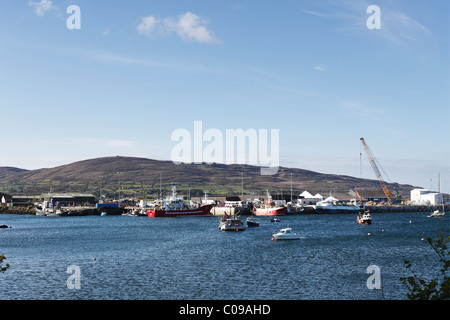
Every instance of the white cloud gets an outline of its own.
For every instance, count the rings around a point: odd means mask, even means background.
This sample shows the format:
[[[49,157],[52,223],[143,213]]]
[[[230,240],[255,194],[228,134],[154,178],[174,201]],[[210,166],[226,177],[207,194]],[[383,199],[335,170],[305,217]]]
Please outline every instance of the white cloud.
[[[325,71],[325,67],[321,65],[315,65],[314,68],[316,70],[324,72]]]
[[[155,32],[156,28],[160,25],[161,21],[160,19],[153,16],[148,16],[141,19],[141,23],[139,24],[137,28],[138,32],[142,35],[152,36]]]
[[[208,43],[217,41],[210,33],[204,25],[207,21],[190,12],[186,12],[184,15],[180,15],[178,21],[176,25],[176,31],[180,37],[187,41],[191,41],[206,42]]]
[[[179,37],[185,41],[192,41],[204,43],[219,43],[220,41],[213,36],[206,26],[207,20],[199,16],[188,11],[188,12],[178,16],[177,18],[169,17],[161,19],[152,15],[142,18],[140,23],[137,28],[139,34],[151,37],[164,36],[175,32]]]
[[[42,16],[47,12],[51,10],[55,9],[51,0],[40,0],[42,1],[38,2],[29,1],[29,5],[30,7],[34,7],[34,10],[37,16]]]

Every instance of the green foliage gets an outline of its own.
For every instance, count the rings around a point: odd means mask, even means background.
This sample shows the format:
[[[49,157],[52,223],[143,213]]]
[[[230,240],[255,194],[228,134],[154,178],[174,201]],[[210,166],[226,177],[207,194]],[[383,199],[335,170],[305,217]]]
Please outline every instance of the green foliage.
[[[408,299],[413,300],[450,300],[450,279],[449,274],[450,260],[448,259],[450,252],[447,245],[450,241],[450,236],[445,239],[440,233],[435,241],[431,238],[427,238],[427,241],[438,256],[440,261],[443,265],[436,278],[434,278],[428,281],[420,278],[412,268],[410,261],[405,260],[406,267],[412,275],[408,277],[401,277],[400,279],[404,285],[408,288],[409,292],[407,294]]]
[[[2,266],[3,262],[3,260],[6,260],[6,258],[3,253],[1,256],[0,254],[0,273],[5,271],[11,266],[8,264],[6,264],[5,267]]]

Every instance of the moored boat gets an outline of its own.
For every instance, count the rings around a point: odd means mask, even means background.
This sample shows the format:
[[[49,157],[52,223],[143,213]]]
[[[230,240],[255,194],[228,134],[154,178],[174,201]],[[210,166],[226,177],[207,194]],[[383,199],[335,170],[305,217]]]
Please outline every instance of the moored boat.
[[[360,209],[361,208],[357,205],[351,205],[345,204],[332,197],[328,197],[328,198],[324,200],[319,202],[315,205],[312,207],[315,209],[316,213],[359,213]]]
[[[223,231],[243,231],[246,229],[245,225],[241,219],[240,216],[235,215],[231,216],[229,216],[225,214],[221,219],[219,225],[219,229]]]
[[[440,173],[438,177],[439,180],[438,185],[439,183],[439,187],[440,203],[441,208],[438,207],[438,208],[430,213],[431,214],[426,217],[441,218],[443,218],[445,214],[445,207],[442,194],[441,192],[440,179]]]
[[[371,224],[372,220],[372,218],[369,211],[365,211],[362,215],[360,213],[358,216],[356,221],[358,222],[356,223],[367,225]]]
[[[288,215],[299,214],[304,212],[304,208],[298,200],[294,200],[294,201],[289,202],[286,207],[286,214]]]
[[[256,227],[260,226],[260,222],[251,217],[250,217],[246,219],[247,227]]]
[[[284,216],[286,213],[286,207],[275,207],[267,206],[264,208],[255,208],[254,213],[257,216]]]
[[[272,197],[270,195],[268,191],[267,190],[268,201],[261,207],[255,207],[253,210],[254,215],[259,216],[284,216],[286,213],[286,207],[284,206],[278,206],[272,201]]]
[[[163,201],[163,206],[150,209],[147,210],[147,217],[170,217],[193,216],[211,217],[215,216],[211,213],[211,210],[214,205],[212,204],[203,205],[199,207],[190,207],[189,205],[185,204],[183,198],[178,198],[176,194],[176,187],[171,188],[173,193],[171,197]]]

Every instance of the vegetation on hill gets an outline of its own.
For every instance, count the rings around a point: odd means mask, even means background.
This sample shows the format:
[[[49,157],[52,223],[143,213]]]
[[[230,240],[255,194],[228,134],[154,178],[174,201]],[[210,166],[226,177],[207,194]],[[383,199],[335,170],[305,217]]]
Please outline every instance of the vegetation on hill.
[[[34,195],[50,192],[64,192],[91,193],[97,196],[101,193],[107,197],[116,197],[120,188],[121,196],[141,198],[158,196],[160,188],[167,194],[172,186],[176,185],[180,194],[195,196],[203,196],[205,191],[212,196],[240,195],[242,191],[242,181],[244,186],[244,194],[265,193],[266,188],[273,194],[290,192],[292,177],[292,187],[296,195],[305,190],[346,191],[352,189],[382,191],[377,180],[363,179],[349,176],[320,173],[301,169],[281,167],[276,175],[270,176],[261,176],[259,167],[247,165],[201,164],[184,164],[176,165],[170,161],[163,161],[141,158],[116,156],[92,159],[47,169],[27,170],[8,167],[0,167],[0,192],[17,195]],[[395,186],[402,195],[407,195],[413,187],[409,185],[389,184],[391,191]]]

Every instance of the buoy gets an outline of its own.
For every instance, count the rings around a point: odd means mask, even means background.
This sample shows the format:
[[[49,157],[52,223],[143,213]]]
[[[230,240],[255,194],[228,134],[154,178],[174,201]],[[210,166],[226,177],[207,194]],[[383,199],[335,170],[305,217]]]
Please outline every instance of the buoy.
[[[370,234],[372,233],[368,233],[368,236],[372,235]]]
[[[276,238],[272,237],[272,241],[276,240],[274,239]]]
[[[410,223],[412,223],[411,219],[409,222]]]
[[[424,241],[424,238],[421,238],[421,241]]]
[[[384,229],[382,229],[382,232],[384,232]]]
[[[95,261],[96,259],[94,256],[93,260]]]

